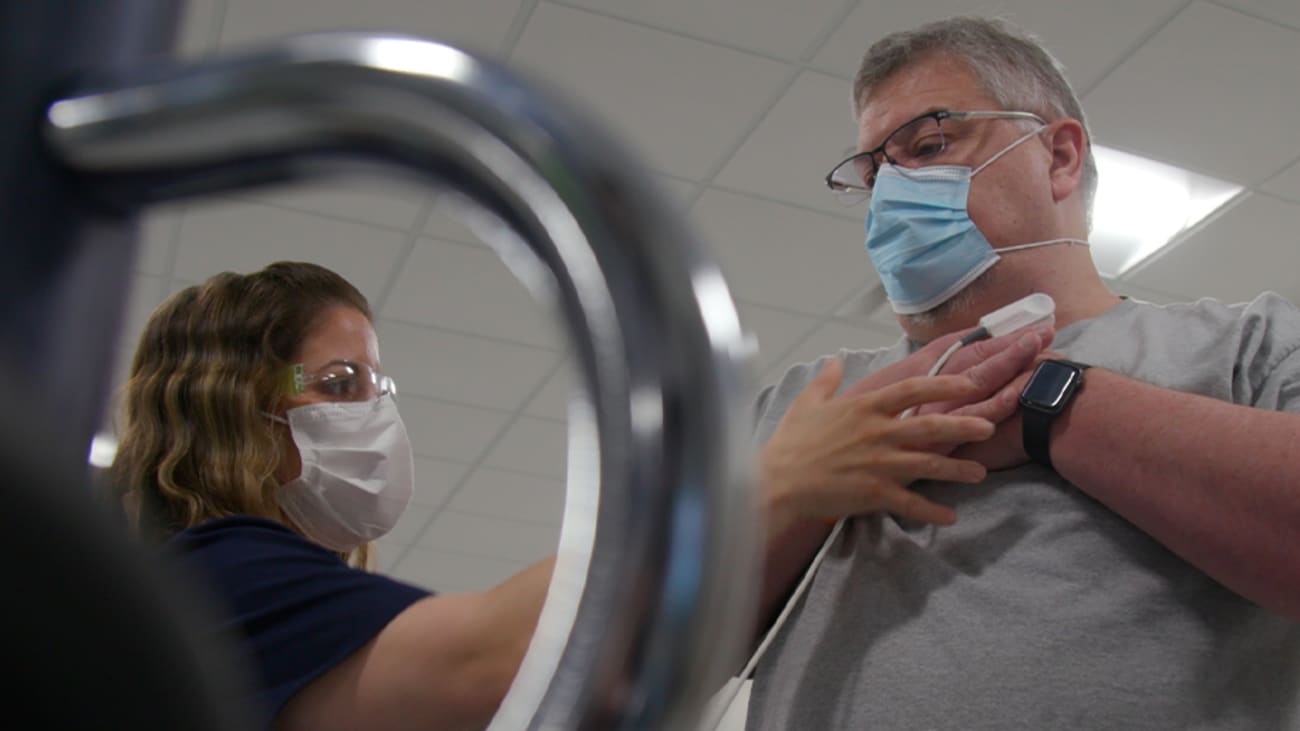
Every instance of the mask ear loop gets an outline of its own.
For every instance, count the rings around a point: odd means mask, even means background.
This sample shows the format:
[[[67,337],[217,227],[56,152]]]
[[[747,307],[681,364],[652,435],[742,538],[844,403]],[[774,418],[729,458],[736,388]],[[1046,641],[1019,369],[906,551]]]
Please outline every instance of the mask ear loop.
[[[1035,248],[1064,243],[1090,247],[1090,243],[1084,239],[1068,238],[1059,238],[1036,242],[1008,246],[996,249],[994,250],[999,253]]]
[[[971,177],[973,177],[985,168],[1029,139],[1039,134],[1046,129],[1049,125],[1045,123],[1036,129],[1025,134],[997,153],[976,168],[972,170]]]

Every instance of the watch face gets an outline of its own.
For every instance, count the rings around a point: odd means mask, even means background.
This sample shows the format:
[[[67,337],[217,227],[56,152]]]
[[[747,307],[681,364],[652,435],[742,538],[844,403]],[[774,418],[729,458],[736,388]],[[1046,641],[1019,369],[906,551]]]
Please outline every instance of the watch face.
[[[1059,409],[1078,381],[1079,373],[1077,369],[1067,365],[1045,360],[1034,373],[1022,394],[1022,400],[1039,408],[1051,411]]]

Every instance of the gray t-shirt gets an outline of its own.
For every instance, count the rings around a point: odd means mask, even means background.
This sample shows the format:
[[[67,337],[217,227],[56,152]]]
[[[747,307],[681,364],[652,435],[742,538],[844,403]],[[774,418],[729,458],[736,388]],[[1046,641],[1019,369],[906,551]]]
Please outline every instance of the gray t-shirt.
[[[1033,464],[992,474],[981,484],[917,483],[916,490],[958,511],[957,525],[934,529],[875,515],[850,521],[756,673],[747,728],[753,731],[800,729],[1300,729],[1300,625],[1270,613],[1228,590],[1047,468]],[[1211,300],[1163,307],[1125,300],[1103,315],[1061,328],[1052,347],[1065,356],[1153,384],[1259,408],[1300,412],[1300,311],[1276,295],[1264,295],[1248,305],[1226,306]],[[766,441],[789,405],[822,366],[820,362],[795,367],[760,397],[757,436]],[[846,385],[916,349],[905,340],[889,349],[843,352]]]

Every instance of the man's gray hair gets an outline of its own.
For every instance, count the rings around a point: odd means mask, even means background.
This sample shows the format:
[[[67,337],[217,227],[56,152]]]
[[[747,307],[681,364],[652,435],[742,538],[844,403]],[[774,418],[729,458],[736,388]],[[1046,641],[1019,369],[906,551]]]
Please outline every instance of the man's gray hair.
[[[1003,20],[974,17],[954,17],[886,36],[869,48],[854,79],[853,100],[855,118],[860,116],[872,90],[880,83],[908,66],[935,55],[949,56],[964,63],[981,83],[985,92],[1006,110],[1034,112],[1049,122],[1065,117],[1076,119],[1083,125],[1088,138],[1081,181],[1083,200],[1089,229],[1098,176],[1090,140],[1091,136],[1081,105],[1065,76],[1063,67],[1036,38]]]

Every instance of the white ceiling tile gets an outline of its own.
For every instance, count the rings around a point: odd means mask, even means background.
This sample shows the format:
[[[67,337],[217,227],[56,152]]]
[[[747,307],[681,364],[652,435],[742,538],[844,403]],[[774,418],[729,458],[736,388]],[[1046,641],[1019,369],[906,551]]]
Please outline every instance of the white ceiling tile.
[[[528,415],[560,420],[567,419],[568,405],[571,389],[576,382],[576,374],[572,361],[567,360],[556,370],[525,408],[524,413]]]
[[[864,236],[863,223],[713,189],[704,193],[692,211],[693,221],[718,260],[735,297],[751,302],[814,315],[828,312],[854,289],[877,279],[862,244]]]
[[[392,540],[386,536],[372,542],[372,554],[375,570],[382,574],[391,574],[399,557],[406,550],[407,546]]]
[[[1162,305],[1193,300],[1195,296],[1177,295],[1156,291],[1138,286],[1130,282],[1109,280],[1105,280],[1107,287],[1115,294],[1154,304]]]
[[[129,374],[129,369],[142,334],[150,316],[164,298],[165,281],[161,278],[149,275],[137,274],[131,278],[115,351],[113,365],[110,396],[112,402],[108,411],[113,412],[118,408],[117,397]],[[115,413],[108,416],[116,417]]]
[[[510,419],[510,415],[504,412],[484,410],[411,396],[401,398],[400,412],[416,455],[458,461],[471,461],[478,458]]]
[[[379,297],[403,244],[402,234],[370,226],[326,219],[319,216],[258,204],[235,202],[208,202],[191,205],[184,218],[176,267],[176,277],[191,280],[201,280],[223,271],[251,272],[279,260],[312,261],[331,269],[347,279],[373,302]]]
[[[484,243],[474,231],[464,222],[466,199],[457,195],[442,195],[437,198],[427,222],[425,232],[430,237],[446,241],[483,245]]]
[[[325,31],[378,31],[420,36],[444,41],[486,54],[495,53],[506,38],[511,24],[521,5],[521,0],[373,0],[364,3],[350,0],[227,0],[228,5],[221,40],[222,48],[275,38],[289,34]]]
[[[1300,160],[1288,168],[1262,186],[1262,190],[1277,196],[1296,202],[1300,202]]]
[[[899,327],[897,320],[889,304],[883,285],[877,281],[858,289],[853,295],[842,302],[833,315],[835,318],[851,323],[867,323],[871,326],[882,325],[890,332],[896,331]]]
[[[141,219],[139,245],[136,257],[136,270],[141,273],[162,276],[169,275],[174,251],[183,216],[183,209],[172,207],[147,209]]]
[[[696,197],[698,184],[664,175],[656,175],[654,178],[666,195],[669,205],[676,205],[679,211],[685,212]]]
[[[416,456],[414,460],[415,476],[415,491],[411,502],[436,508],[441,507],[446,498],[457,486],[469,468],[469,464]]]
[[[413,546],[406,553],[402,559],[390,572],[393,577],[431,591],[442,593],[477,592],[490,589],[516,573],[525,566],[523,562],[435,551]]]
[[[1218,0],[1219,3],[1241,9],[1242,11],[1289,26],[1294,29],[1300,29],[1300,4],[1293,0]]]
[[[149,319],[167,295],[165,291],[165,283],[162,278],[150,275],[137,274],[131,278],[123,320],[121,342],[133,351]]]
[[[378,333],[382,349],[384,372],[396,380],[400,395],[417,394],[473,405],[512,410],[519,408],[524,400],[530,396],[560,356],[552,351],[381,320]]]
[[[1296,252],[1296,232],[1300,230],[1300,205],[1256,193],[1222,214],[1190,238],[1126,279],[1136,285],[1158,291],[1185,294],[1189,300],[1208,295],[1226,302],[1249,301],[1263,291],[1272,290],[1295,302],[1300,300],[1300,256]]]
[[[549,312],[529,293],[490,248],[425,239],[420,242],[411,254],[382,313],[384,317],[554,349],[560,348],[558,329]]]
[[[806,335],[819,322],[817,318],[793,314],[782,311],[750,304],[739,304],[738,308],[742,324],[755,335],[758,341],[759,351],[754,366],[754,371],[756,375],[774,365],[787,350]]]
[[[564,479],[567,456],[567,428],[565,423],[525,416],[520,416],[484,460],[486,466],[522,471],[556,479]]]
[[[511,65],[569,92],[578,102],[593,107],[611,130],[634,145],[650,168],[698,181],[712,170],[723,153],[748,129],[790,72],[784,64],[577,10],[544,3],[535,9],[511,57]]]
[[[169,296],[189,287],[197,285],[197,281],[173,277],[170,281],[170,285],[167,294]]]
[[[447,510],[484,516],[559,526],[563,517],[565,486],[563,481],[481,467],[474,472],[447,505]]]
[[[573,4],[692,36],[790,60],[796,60],[820,35],[827,24],[833,20],[843,6],[843,0],[802,0],[798,3],[787,0],[657,0],[651,3],[640,0],[568,0]]]
[[[472,244],[490,247],[493,242],[483,240],[480,235],[465,222],[465,216],[483,216],[481,209],[465,208],[472,205],[461,195],[444,195],[439,196],[426,223],[424,233],[432,238],[447,241]],[[668,205],[684,212],[695,197],[698,184],[662,174],[653,174],[650,179],[661,191]]]
[[[183,5],[183,12],[177,38],[177,54],[183,58],[197,58],[205,55],[213,50],[219,33],[225,0],[187,0]]]
[[[394,527],[386,536],[391,541],[406,545],[412,543],[425,528],[435,512],[434,507],[423,504],[412,502],[403,513]]]
[[[813,61],[815,67],[846,78],[852,78],[870,44],[889,34],[952,16],[968,14],[1003,17],[1038,36],[1044,44],[1066,67],[1069,80],[1077,90],[1084,91],[1099,80],[1131,47],[1157,28],[1184,0],[1093,0],[1089,2],[1044,2],[1040,0],[926,0],[922,2],[894,3],[861,3],[831,37]]]
[[[233,197],[321,215],[407,231],[413,228],[417,217],[429,203],[433,195],[430,189],[415,183],[393,180],[372,176],[362,176],[325,180],[286,186],[275,186],[242,192]]]
[[[434,550],[530,563],[544,558],[555,553],[559,542],[559,525],[515,521],[444,510],[418,539],[417,546]]]
[[[717,185],[806,206],[847,217],[865,217],[865,209],[847,208],[832,195],[824,184],[825,174],[851,151],[857,136],[850,106],[850,83],[814,72],[804,72],[794,83],[729,161],[714,181]]]
[[[873,326],[885,332],[889,332],[897,336],[901,336],[903,332],[898,316],[893,310],[891,306],[886,301],[886,303],[870,312],[867,316]]]
[[[836,354],[842,349],[868,349],[893,346],[899,339],[902,333],[887,333],[875,328],[860,327],[837,321],[832,321],[824,324],[777,364],[766,371],[763,380],[766,384],[774,382],[789,368],[797,364],[812,362],[824,355]]]
[[[1096,141],[1236,182],[1259,183],[1276,172],[1281,162],[1300,156],[1300,139],[1293,133],[1300,110],[1300,33],[1200,1],[1189,6],[1087,95],[1085,103]]]

